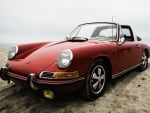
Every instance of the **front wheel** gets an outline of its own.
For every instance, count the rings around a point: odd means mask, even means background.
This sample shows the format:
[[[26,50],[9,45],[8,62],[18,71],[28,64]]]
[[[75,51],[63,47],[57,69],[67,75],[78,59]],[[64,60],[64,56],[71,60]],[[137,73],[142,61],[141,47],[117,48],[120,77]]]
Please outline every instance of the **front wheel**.
[[[97,61],[96,59],[90,67],[86,78],[86,80],[84,86],[81,92],[82,96],[87,100],[93,100],[103,95],[107,82],[108,73],[108,69],[105,62],[103,61],[105,60],[99,59]]]

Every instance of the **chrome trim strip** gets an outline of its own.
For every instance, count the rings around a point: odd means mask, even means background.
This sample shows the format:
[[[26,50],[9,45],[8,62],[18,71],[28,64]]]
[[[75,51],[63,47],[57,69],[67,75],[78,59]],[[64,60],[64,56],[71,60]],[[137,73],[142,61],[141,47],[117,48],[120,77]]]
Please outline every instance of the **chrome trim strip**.
[[[129,71],[141,65],[143,63],[139,63],[141,64],[138,64],[132,67],[122,71],[116,74],[112,75],[112,79],[116,78],[117,77],[122,75],[123,74],[124,74]]]
[[[23,76],[19,77],[21,76],[10,72],[8,72],[8,76],[10,76],[10,77],[22,80],[26,81],[27,79],[28,78]],[[13,75],[14,75],[14,76],[13,77]]]
[[[47,82],[37,81],[34,80],[32,81],[38,84],[43,84],[54,85],[58,85],[69,84],[80,81],[85,79],[85,77],[81,77],[81,78],[73,80],[66,81],[62,82],[58,81],[60,82],[56,82],[52,83],[51,81],[51,83]]]

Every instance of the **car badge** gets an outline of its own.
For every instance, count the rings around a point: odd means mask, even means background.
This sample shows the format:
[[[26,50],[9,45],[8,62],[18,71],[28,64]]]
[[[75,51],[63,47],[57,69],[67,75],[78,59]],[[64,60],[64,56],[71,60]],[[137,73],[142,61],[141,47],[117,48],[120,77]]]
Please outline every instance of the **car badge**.
[[[30,64],[31,62],[32,61],[27,61],[26,64]]]

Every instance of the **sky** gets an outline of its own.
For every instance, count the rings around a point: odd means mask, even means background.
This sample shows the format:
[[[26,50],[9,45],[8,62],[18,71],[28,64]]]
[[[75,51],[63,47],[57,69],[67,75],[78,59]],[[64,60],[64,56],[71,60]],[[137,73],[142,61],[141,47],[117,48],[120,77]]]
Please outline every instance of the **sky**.
[[[150,9],[149,4],[150,6],[150,0],[0,0],[0,43],[24,43],[44,41],[55,41],[62,40],[78,25],[83,23],[92,22],[101,22],[106,21],[111,22],[113,17],[114,22],[122,24],[129,24],[133,29],[136,34],[142,37],[143,41],[150,44]]]

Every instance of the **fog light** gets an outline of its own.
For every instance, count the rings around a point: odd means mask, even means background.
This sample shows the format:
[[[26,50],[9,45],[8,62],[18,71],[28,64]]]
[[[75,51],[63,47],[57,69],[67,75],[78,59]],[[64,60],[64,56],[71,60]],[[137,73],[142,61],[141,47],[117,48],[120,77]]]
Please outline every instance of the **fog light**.
[[[54,98],[54,93],[50,90],[44,90],[43,93],[44,97],[51,100]]]

